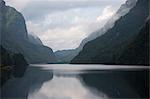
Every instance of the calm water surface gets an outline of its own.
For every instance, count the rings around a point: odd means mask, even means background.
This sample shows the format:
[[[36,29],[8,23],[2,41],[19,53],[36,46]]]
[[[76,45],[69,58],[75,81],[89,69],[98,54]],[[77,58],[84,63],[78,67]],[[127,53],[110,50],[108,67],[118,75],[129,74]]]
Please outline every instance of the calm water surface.
[[[139,79],[141,80],[140,76],[144,76],[142,75],[148,76],[146,71],[148,70],[149,72],[149,68],[144,66],[143,67],[133,66],[124,66],[102,65],[81,65],[59,64],[33,64],[31,65],[30,65],[25,74],[23,78],[15,78],[11,79],[3,86],[2,91],[2,96],[3,98],[20,99],[27,99],[25,98],[32,99],[108,99],[113,97],[114,98],[126,98],[131,97],[136,98],[140,98],[142,93],[139,92],[141,91],[134,90],[136,86],[132,86],[132,80],[130,84],[126,79],[123,79],[130,75],[134,77],[138,74]],[[139,86],[139,88],[142,87],[144,88],[146,86]],[[142,83],[146,83],[144,82],[140,82],[140,84]]]

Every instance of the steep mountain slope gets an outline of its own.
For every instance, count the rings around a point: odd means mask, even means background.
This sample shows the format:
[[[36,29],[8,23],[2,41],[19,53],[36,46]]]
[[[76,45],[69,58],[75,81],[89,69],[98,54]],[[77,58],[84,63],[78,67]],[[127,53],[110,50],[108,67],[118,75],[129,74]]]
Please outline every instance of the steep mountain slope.
[[[131,9],[136,5],[137,0],[127,0],[126,3],[122,4],[120,8],[118,10],[114,16],[111,16],[113,17],[109,20],[108,21],[105,25],[105,26],[98,30],[93,32],[93,33],[83,40],[82,41],[78,48],[70,50],[61,51],[55,52],[56,58],[57,56],[58,61],[64,62],[68,62],[69,63],[74,57],[78,55],[78,54],[82,49],[85,44],[90,41],[95,39],[105,33],[111,28],[115,25],[114,24],[116,21],[117,20],[128,13],[130,10]]]
[[[43,45],[42,41],[40,40],[41,39],[33,35],[29,34],[28,37],[29,41],[34,44],[39,45]]]
[[[149,0],[138,0],[136,4],[126,15],[121,17],[120,19],[116,21],[115,25],[104,34],[101,36],[85,44],[84,48],[83,49],[72,61],[72,63],[92,63],[111,64],[115,64],[115,60],[119,57],[121,56],[122,52],[129,43],[130,42],[137,36],[140,30],[140,29],[145,22],[149,14]]]
[[[55,56],[51,48],[45,47],[47,46],[35,44],[29,41],[28,35],[24,18],[21,13],[20,13],[13,8],[8,6],[6,6],[4,1],[1,1],[0,4],[1,9],[0,14],[0,33],[0,38],[1,42],[0,42],[3,47],[8,50],[16,53],[20,53],[24,55],[25,59],[30,63],[45,63],[50,62],[48,63],[55,62]]]
[[[150,53],[150,43],[149,39],[150,41],[149,25],[150,19],[143,27],[140,31],[139,33],[132,42],[127,45],[127,47],[125,47],[125,49],[120,57],[117,59],[115,61],[116,64],[133,64],[146,65],[150,64],[150,60],[149,59],[150,55],[149,51]]]
[[[113,27],[114,27],[116,21],[122,17],[123,16],[127,14],[136,4],[137,0],[128,0],[123,4],[122,4],[120,8],[118,10],[111,18],[112,19],[109,19],[107,23],[102,28],[98,30],[93,32],[94,33],[90,33],[92,34],[90,35],[82,41],[79,47],[81,50],[85,44],[90,41],[95,39],[105,33],[110,29]]]

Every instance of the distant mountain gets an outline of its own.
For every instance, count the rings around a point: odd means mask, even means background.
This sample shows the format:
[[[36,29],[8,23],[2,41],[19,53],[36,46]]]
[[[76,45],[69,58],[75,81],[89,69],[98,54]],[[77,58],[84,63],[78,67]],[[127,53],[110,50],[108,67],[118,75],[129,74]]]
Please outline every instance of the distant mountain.
[[[107,30],[107,32],[93,40],[85,44],[82,51],[70,62],[73,63],[83,63],[106,64],[115,64],[116,60],[120,57],[121,57],[123,53],[125,53],[124,51],[128,45],[128,44],[132,42],[139,33],[141,28],[144,24],[149,14],[149,0],[138,0],[136,4],[127,14],[123,16],[118,20],[115,23],[113,27]],[[146,56],[143,56],[143,58],[146,58]],[[124,63],[118,63],[121,64],[126,64]],[[132,64],[134,64],[133,62]],[[136,62],[135,64],[137,64]],[[127,3],[128,5],[128,2]]]
[[[73,49],[71,50],[63,50],[57,51],[56,50],[55,55],[57,59],[57,63],[68,63],[76,56],[78,52],[77,53],[78,50]]]
[[[64,62],[68,62],[69,63],[73,58],[79,54],[79,53],[83,48],[86,43],[90,41],[95,39],[105,33],[111,28],[114,26],[115,22],[123,16],[127,14],[130,10],[131,9],[136,5],[137,0],[127,0],[125,4],[122,4],[120,8],[118,10],[114,16],[111,16],[113,17],[109,20],[108,21],[102,28],[92,33],[88,37],[83,40],[82,41],[78,48],[70,50],[66,51],[68,50],[63,51],[59,51],[54,54],[57,56],[58,61]]]
[[[0,44],[7,50],[11,51],[15,53],[21,53],[29,63],[52,63],[56,61],[55,58],[55,56],[51,48],[44,46],[40,40],[40,39],[32,37],[33,36],[28,35],[24,18],[21,13],[20,13],[12,7],[6,6],[4,1],[0,1],[0,11],[1,9],[0,14],[0,31],[1,29],[0,36]]]

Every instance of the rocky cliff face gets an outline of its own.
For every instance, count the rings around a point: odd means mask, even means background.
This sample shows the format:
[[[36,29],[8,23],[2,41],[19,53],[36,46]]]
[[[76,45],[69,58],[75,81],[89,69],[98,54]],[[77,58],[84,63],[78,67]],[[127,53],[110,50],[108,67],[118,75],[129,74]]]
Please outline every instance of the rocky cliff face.
[[[115,25],[104,34],[101,36],[85,44],[84,48],[83,49],[72,61],[72,63],[92,63],[111,64],[115,64],[115,60],[119,58],[118,57],[122,55],[123,51],[128,44],[137,36],[141,28],[145,22],[149,14],[149,10],[148,12],[149,6],[148,8],[149,1],[147,0],[138,0],[136,4],[126,15],[121,17],[120,19],[115,22]],[[119,64],[123,64],[125,63],[121,63]],[[143,58],[145,58],[144,56]]]
[[[0,4],[1,9],[0,14],[0,30],[1,37],[0,37],[1,42],[0,42],[2,46],[8,50],[16,53],[20,53],[24,55],[25,59],[30,63],[51,63],[55,62],[55,56],[51,48],[49,48],[43,45],[33,43],[29,40],[28,35],[24,18],[21,13],[20,13],[13,8],[8,6],[6,6],[4,1],[1,1]]]

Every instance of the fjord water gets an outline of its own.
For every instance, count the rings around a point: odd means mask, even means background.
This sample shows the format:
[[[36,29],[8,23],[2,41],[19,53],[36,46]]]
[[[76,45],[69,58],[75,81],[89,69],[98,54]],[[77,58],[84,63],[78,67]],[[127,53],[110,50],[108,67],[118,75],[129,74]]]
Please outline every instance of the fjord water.
[[[114,98],[139,98],[143,95],[149,92],[148,91],[145,87],[149,87],[147,83],[149,68],[144,66],[126,66],[104,65],[82,65],[60,64],[32,64],[34,65],[30,65],[25,74],[23,78],[13,78],[8,81],[2,88],[2,98],[19,99],[27,98],[30,99],[108,99],[113,97]],[[140,84],[139,88],[135,88],[138,83]],[[127,82],[126,76],[130,82],[131,79],[131,83]],[[135,84],[135,86],[132,86],[133,81]],[[137,79],[137,82],[134,81]],[[129,78],[131,77],[132,79]],[[143,82],[138,82],[141,81]],[[144,92],[142,91],[145,90]]]

